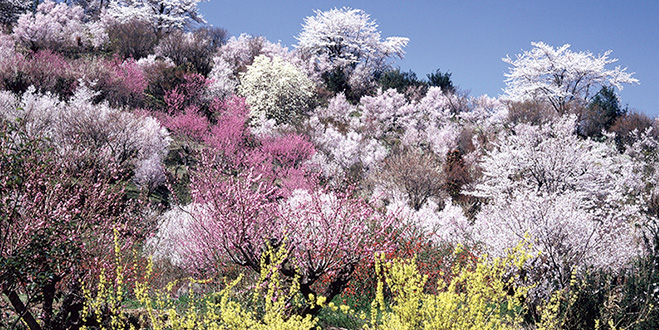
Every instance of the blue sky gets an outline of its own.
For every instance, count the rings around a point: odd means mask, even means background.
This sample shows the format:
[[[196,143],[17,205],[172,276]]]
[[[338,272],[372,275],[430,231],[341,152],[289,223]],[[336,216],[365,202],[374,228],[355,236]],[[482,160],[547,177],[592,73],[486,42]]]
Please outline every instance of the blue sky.
[[[262,36],[292,48],[305,17],[312,16],[315,9],[325,10],[344,6],[362,9],[377,21],[383,38],[390,36],[401,36],[410,38],[404,59],[394,63],[404,71],[413,70],[420,78],[437,69],[451,72],[454,84],[474,95],[487,94],[493,97],[501,94],[508,65],[500,60],[507,55],[512,56],[532,48],[531,41],[541,41],[557,47],[569,42],[573,51],[589,50],[596,55],[612,49],[611,57],[618,58],[617,65],[628,68],[640,81],[640,85],[626,86],[620,93],[622,101],[631,108],[654,117],[659,116],[659,1],[614,1],[610,0],[592,1],[469,1],[465,0],[437,1],[414,0],[410,1],[228,1],[211,0],[199,6],[207,22],[214,26],[226,28],[231,35],[237,36],[243,33]]]

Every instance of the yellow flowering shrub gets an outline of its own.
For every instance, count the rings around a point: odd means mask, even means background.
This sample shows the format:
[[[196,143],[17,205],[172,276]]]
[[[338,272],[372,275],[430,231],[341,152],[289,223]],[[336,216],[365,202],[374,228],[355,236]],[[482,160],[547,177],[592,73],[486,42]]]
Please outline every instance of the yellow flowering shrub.
[[[116,260],[117,276],[115,282],[110,284],[102,272],[95,297],[89,291],[85,292],[86,301],[83,312],[83,321],[87,324],[94,324],[97,329],[136,329],[141,326],[156,330],[165,329],[172,330],[215,329],[234,330],[251,329],[286,330],[311,329],[315,327],[317,321],[311,316],[288,315],[288,306],[299,293],[299,287],[295,281],[285,290],[286,285],[280,280],[279,268],[286,259],[286,250],[283,245],[276,251],[272,249],[263,254],[261,261],[260,285],[255,286],[252,293],[252,305],[264,306],[262,311],[248,310],[233,299],[233,289],[241,280],[242,276],[228,284],[223,290],[196,298],[190,288],[190,301],[182,308],[176,305],[177,300],[171,295],[175,283],[169,283],[163,292],[152,292],[149,283],[149,279],[152,273],[152,264],[148,264],[146,279],[135,284],[134,294],[142,309],[139,322],[129,322],[130,318],[127,310],[121,306],[127,296],[123,279],[120,275],[121,260]],[[322,306],[325,302],[321,296],[313,301]],[[205,281],[190,280],[199,283]]]
[[[516,286],[514,277],[506,275],[513,269],[520,269],[528,259],[528,246],[520,244],[504,259],[482,257],[472,270],[457,263],[452,272],[457,275],[447,282],[439,283],[438,294],[427,294],[422,291],[427,278],[419,274],[414,260],[394,260],[387,263],[380,257],[375,268],[381,279],[378,284],[376,298],[372,305],[371,319],[366,328],[371,329],[509,329],[519,328],[522,322],[523,300],[530,288]],[[393,299],[388,309],[384,299],[384,283],[392,290]]]

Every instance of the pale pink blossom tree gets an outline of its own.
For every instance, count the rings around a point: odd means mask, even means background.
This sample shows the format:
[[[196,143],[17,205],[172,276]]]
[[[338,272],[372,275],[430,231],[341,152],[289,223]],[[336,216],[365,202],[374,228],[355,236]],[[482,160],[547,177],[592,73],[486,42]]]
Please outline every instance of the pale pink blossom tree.
[[[31,88],[19,98],[6,91],[0,93],[5,102],[0,102],[0,118],[12,121],[20,119],[25,133],[31,140],[38,137],[49,138],[47,143],[60,158],[66,166],[83,171],[95,167],[103,168],[109,163],[118,162],[126,168],[135,170],[134,180],[141,185],[152,188],[164,182],[164,174],[162,162],[168,151],[170,140],[169,133],[156,119],[142,114],[124,111],[110,107],[107,103],[93,104],[92,100],[97,94],[84,87],[78,89],[71,100],[64,102],[49,94],[38,94]]]
[[[13,31],[13,35],[17,42],[32,50],[47,49],[58,51],[91,48],[100,48],[108,39],[107,33],[100,22],[96,21],[84,22],[84,9],[79,6],[70,6],[65,3],[58,3],[48,0],[38,5],[35,13],[26,13],[20,16]]]

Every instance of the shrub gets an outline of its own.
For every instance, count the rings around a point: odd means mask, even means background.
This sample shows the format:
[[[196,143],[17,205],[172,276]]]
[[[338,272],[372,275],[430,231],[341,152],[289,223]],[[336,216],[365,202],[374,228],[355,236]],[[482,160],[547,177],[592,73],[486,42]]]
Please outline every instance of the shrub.
[[[299,283],[294,281],[290,283],[282,278],[281,268],[289,261],[286,246],[275,248],[269,248],[259,261],[260,269],[258,281],[247,293],[237,293],[235,287],[242,279],[242,275],[230,282],[226,283],[222,290],[197,297],[192,290],[182,296],[176,297],[171,293],[176,283],[169,283],[164,290],[153,290],[149,282],[153,275],[150,260],[143,280],[136,280],[133,293],[126,289],[126,280],[122,276],[125,266],[119,264],[122,260],[117,257],[114,265],[117,276],[107,279],[102,273],[97,292],[87,291],[82,317],[83,329],[95,328],[106,329],[129,328],[178,329],[237,329],[288,329],[293,330],[313,328],[318,321],[310,315],[302,316],[289,314],[290,308],[299,302]],[[121,307],[132,293],[144,311],[136,315]],[[314,304],[324,306],[325,299],[313,297]],[[249,308],[235,298],[242,298],[249,301]],[[197,281],[190,279],[191,283],[203,283],[208,281]]]
[[[453,269],[455,277],[445,282],[439,281],[437,294],[426,294],[423,290],[427,277],[419,274],[414,260],[386,262],[381,258],[376,267],[380,280],[377,287],[378,292],[372,308],[368,329],[515,329],[522,324],[523,307],[522,302],[528,290],[525,286],[516,284],[516,276],[510,276],[508,272],[520,271],[528,258],[527,246],[520,244],[504,258],[491,260],[483,256],[473,269],[457,264]],[[393,297],[390,307],[384,302],[384,283],[392,290]]]
[[[440,162],[434,155],[427,153],[423,153],[413,150],[403,150],[388,157],[384,162],[384,169],[379,176],[378,180],[383,186],[386,191],[397,191],[406,195],[408,203],[414,210],[418,211],[430,198],[437,197],[441,198],[446,178]]]
[[[202,270],[227,260],[260,272],[259,261],[268,245],[277,247],[284,243],[288,246],[291,262],[285,264],[281,271],[287,278],[299,278],[300,291],[304,297],[321,295],[330,300],[342,291],[357,265],[374,250],[390,248],[392,242],[388,239],[393,222],[392,218],[379,215],[371,205],[362,199],[345,192],[315,191],[298,190],[278,204],[274,199],[278,195],[271,185],[249,171],[232,178],[224,174],[211,163],[205,160],[192,176],[192,198],[199,206],[189,235],[180,236],[180,243],[185,247],[190,266],[195,270]],[[300,314],[317,313],[320,308],[307,302]],[[320,277],[329,278],[326,285],[318,286]]]

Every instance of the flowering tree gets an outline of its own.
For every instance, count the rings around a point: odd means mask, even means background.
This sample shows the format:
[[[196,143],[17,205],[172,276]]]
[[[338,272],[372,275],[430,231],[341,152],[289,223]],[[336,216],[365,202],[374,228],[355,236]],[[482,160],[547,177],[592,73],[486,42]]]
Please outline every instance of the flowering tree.
[[[634,162],[634,173],[636,173],[641,177],[636,194],[640,204],[641,210],[646,217],[641,224],[643,229],[645,247],[649,254],[655,258],[659,258],[659,138],[657,135],[657,125],[640,132],[635,130],[631,133],[633,142],[625,150],[625,155],[629,156]]]
[[[89,281],[95,277],[88,275],[103,266],[109,255],[106,251],[111,250],[113,228],[118,229],[122,235],[132,234],[126,238],[127,245],[142,232],[136,221],[134,210],[126,201],[123,186],[117,183],[125,174],[112,164],[108,166],[107,171],[72,171],[63,164],[53,161],[54,155],[37,140],[30,138],[3,120],[0,124],[0,293],[6,296],[17,316],[21,318],[30,329],[65,329],[79,322],[78,316],[82,306],[80,285],[83,280]]]
[[[56,51],[78,49],[88,47],[101,47],[108,39],[107,33],[100,22],[95,21],[84,23],[84,9],[79,6],[70,6],[65,3],[58,3],[49,0],[39,4],[35,13],[28,13],[21,15],[14,30],[13,35],[16,40],[32,50],[43,49],[47,48]]]
[[[363,10],[345,8],[326,11],[315,10],[315,16],[307,17],[304,21],[302,32],[297,37],[299,43],[295,46],[303,53],[313,54],[327,59],[331,65],[325,69],[328,74],[343,78],[344,82],[337,82],[339,91],[343,91],[341,84],[347,84],[353,89],[364,89],[370,86],[375,72],[381,71],[388,66],[387,60],[392,57],[402,58],[404,53],[403,48],[407,45],[408,39],[401,37],[390,37],[382,41],[376,23]]]
[[[510,71],[506,76],[506,97],[514,101],[522,101],[531,100],[550,103],[555,110],[561,114],[565,112],[569,103],[576,102],[582,106],[588,104],[594,95],[603,87],[615,87],[622,90],[624,84],[631,84],[638,83],[638,80],[619,66],[611,70],[605,67],[618,61],[609,57],[611,50],[601,55],[596,56],[589,52],[573,52],[569,49],[570,45],[566,44],[556,49],[542,42],[533,42],[534,49],[517,56],[514,60],[509,57],[503,58],[503,61],[511,65]]]
[[[181,235],[179,243],[186,249],[187,259],[194,270],[201,270],[229,261],[260,271],[262,254],[270,248],[277,248],[283,244],[288,248],[290,259],[282,266],[281,273],[299,282],[301,292],[305,298],[319,294],[330,300],[342,291],[358,263],[372,255],[378,249],[387,249],[391,243],[389,233],[393,226],[392,217],[382,217],[366,201],[342,192],[296,190],[290,197],[279,203],[275,200],[276,190],[269,184],[249,171],[232,178],[222,173],[206,160],[193,175],[192,183],[194,200],[199,206],[193,214],[195,219],[187,235]],[[315,313],[321,308],[310,302],[302,313]]]
[[[390,37],[382,41],[375,21],[371,20],[369,15],[362,10],[347,8],[335,9],[327,11],[315,10],[315,16],[308,17],[304,20],[303,29],[299,36],[297,48],[304,52],[328,55],[335,68],[354,67],[359,64],[371,67],[378,68],[384,65],[387,58],[392,57],[402,57],[404,48],[408,42],[408,38],[396,37]]]
[[[246,102],[250,105],[251,111],[250,115],[256,123],[266,119],[273,119],[278,123],[292,123],[297,117],[310,108],[315,91],[315,85],[306,75],[290,63],[286,63],[279,57],[269,58],[262,55],[255,58],[254,62],[250,65],[245,73],[241,75],[240,84],[237,91],[246,98]]]
[[[203,0],[122,0],[110,2],[108,13],[120,22],[127,22],[136,19],[150,22],[159,39],[165,34],[174,30],[179,30],[188,27],[194,23],[205,23],[205,21],[200,13],[197,5]]]
[[[624,267],[638,252],[634,222],[638,220],[638,206],[628,200],[629,195],[638,184],[628,157],[619,155],[613,144],[580,139],[575,133],[574,117],[566,117],[553,124],[540,127],[522,124],[515,126],[514,133],[503,134],[481,162],[483,176],[471,194],[487,198],[488,202],[477,216],[473,231],[475,238],[484,242],[489,252],[495,255],[502,255],[528,234],[540,255],[538,261],[543,272],[548,272],[560,287],[568,284],[572,270],[592,266],[617,270]]]
[[[37,94],[31,87],[20,99],[8,92],[0,92],[0,118],[12,121],[20,119],[27,136],[31,138],[43,137],[50,139],[47,143],[53,148],[53,152],[59,155],[63,165],[77,170],[84,171],[94,167],[98,170],[113,162],[118,162],[127,169],[134,169],[136,182],[147,187],[155,187],[164,181],[162,161],[167,153],[170,140],[168,133],[154,118],[112,108],[105,103],[95,105],[91,101],[96,94],[84,87],[79,89],[69,102],[63,102],[48,94],[43,95]]]
[[[27,56],[12,49],[4,49],[4,56],[0,61],[0,87],[18,94],[25,93],[31,85],[40,93],[50,92],[57,95],[62,99],[67,99],[74,95],[77,87],[82,83],[99,93],[92,98],[95,103],[105,99],[116,107],[129,105],[134,106],[140,104],[143,100],[143,93],[147,85],[145,74],[138,64],[132,59],[121,61],[117,58],[110,60],[91,58],[70,59],[49,50],[40,50]]]
[[[279,57],[290,63],[293,57],[286,47],[270,42],[265,37],[242,34],[238,37],[232,37],[223,45],[218,50],[213,59],[214,65],[208,77],[214,81],[209,87],[211,94],[221,97],[224,97],[234,93],[240,79],[240,74],[245,72],[250,65],[254,62],[254,59],[260,55],[264,55],[270,58]]]

